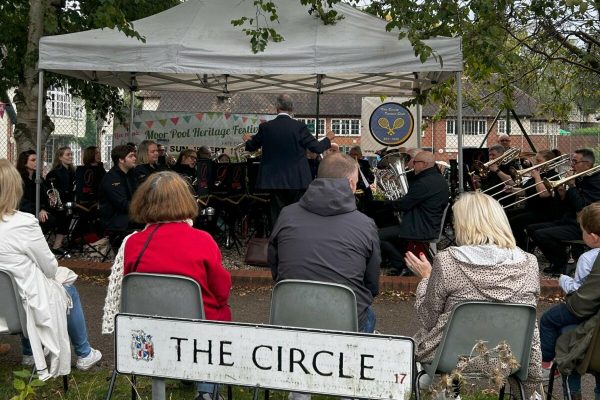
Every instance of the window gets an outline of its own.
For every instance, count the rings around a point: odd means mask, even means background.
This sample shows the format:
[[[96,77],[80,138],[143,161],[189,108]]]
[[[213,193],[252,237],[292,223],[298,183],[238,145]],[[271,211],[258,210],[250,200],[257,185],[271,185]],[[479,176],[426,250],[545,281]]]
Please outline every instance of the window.
[[[530,128],[531,132],[529,133],[534,134],[544,134],[546,130],[545,123],[544,121],[531,121]]]
[[[72,97],[67,88],[51,87],[47,92],[47,97],[46,104],[47,112],[49,116],[60,117],[72,117]]]
[[[463,134],[468,135],[485,135],[487,132],[487,120],[477,120],[463,119],[462,123],[463,127]],[[446,121],[446,131],[447,135],[456,135],[456,120],[450,119]]]
[[[498,119],[500,120],[497,120],[497,133],[500,134],[506,134],[506,120],[502,119]]]
[[[360,135],[360,119],[332,119],[332,129],[336,136],[356,136]]]
[[[315,134],[315,130],[314,128],[315,122],[315,118],[295,118],[299,121],[304,123],[308,126],[309,130],[312,134]],[[325,134],[325,119],[319,119],[318,130],[318,135],[321,136]]]

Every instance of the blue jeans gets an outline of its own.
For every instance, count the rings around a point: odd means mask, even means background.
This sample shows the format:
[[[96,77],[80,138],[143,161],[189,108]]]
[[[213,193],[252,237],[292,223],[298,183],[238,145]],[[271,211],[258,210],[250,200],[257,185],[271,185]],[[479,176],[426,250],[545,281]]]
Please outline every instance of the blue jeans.
[[[365,316],[363,321],[360,325],[359,328],[359,332],[366,333],[373,333],[375,328],[376,322],[376,317],[374,312],[372,308],[372,306],[368,306],[366,310],[365,311]]]
[[[81,304],[80,297],[74,285],[64,285],[64,287],[71,298],[73,307],[69,311],[67,315],[67,328],[70,340],[75,352],[78,357],[85,357],[91,352],[91,348],[89,344],[88,339],[85,319]],[[32,355],[32,352],[29,341],[27,338],[22,337],[22,353],[25,355]]]
[[[555,356],[555,347],[557,340],[560,335],[563,328],[570,325],[577,325],[585,320],[572,314],[565,303],[561,303],[549,309],[542,315],[539,326],[542,355],[542,362],[548,362],[553,360]]]

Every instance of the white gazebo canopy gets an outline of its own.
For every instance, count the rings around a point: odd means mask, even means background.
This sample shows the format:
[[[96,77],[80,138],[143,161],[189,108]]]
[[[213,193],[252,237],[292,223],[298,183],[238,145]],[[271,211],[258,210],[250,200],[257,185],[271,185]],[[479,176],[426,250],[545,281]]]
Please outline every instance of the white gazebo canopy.
[[[325,25],[297,0],[277,0],[279,21],[268,24],[285,38],[281,43],[269,42],[264,52],[252,53],[249,36],[231,24],[231,20],[246,16],[254,16],[256,11],[252,0],[189,0],[177,6],[155,15],[133,22],[134,29],[146,39],[145,43],[113,29],[100,29],[41,38],[39,49],[39,69],[128,89],[147,90],[196,90],[220,93],[251,91],[272,93],[302,91],[328,93],[351,93],[369,95],[412,95],[418,90],[422,91],[462,70],[461,38],[436,38],[426,41],[436,55],[422,63],[407,39],[398,40],[398,31],[386,32],[385,21],[362,12],[348,5],[338,4],[333,7],[344,18],[333,25]],[[265,19],[259,17],[262,27]]]

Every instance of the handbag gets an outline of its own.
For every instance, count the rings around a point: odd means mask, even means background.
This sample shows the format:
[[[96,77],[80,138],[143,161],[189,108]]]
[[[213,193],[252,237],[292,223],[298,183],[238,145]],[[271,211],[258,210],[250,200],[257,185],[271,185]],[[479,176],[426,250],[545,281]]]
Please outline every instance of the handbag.
[[[267,258],[268,248],[268,238],[251,238],[248,242],[245,257],[245,263],[249,265],[259,266],[264,267],[268,266]]]
[[[157,225],[154,229],[149,235],[140,252],[133,267],[131,272],[136,272],[141,259],[148,245],[154,234],[162,224],[157,224]]]

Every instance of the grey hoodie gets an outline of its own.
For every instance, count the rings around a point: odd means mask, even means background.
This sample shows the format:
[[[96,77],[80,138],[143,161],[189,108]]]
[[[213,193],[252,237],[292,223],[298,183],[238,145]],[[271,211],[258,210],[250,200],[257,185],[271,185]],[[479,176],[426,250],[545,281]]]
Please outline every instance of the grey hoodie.
[[[362,324],[366,308],[371,305],[373,298],[379,292],[379,267],[381,259],[377,228],[373,220],[357,210],[354,195],[351,190],[347,179],[338,179],[318,178],[312,182],[300,202],[284,207],[270,236],[268,258],[274,280],[295,279],[303,279],[336,283],[348,286],[355,292],[359,317],[359,325]]]

